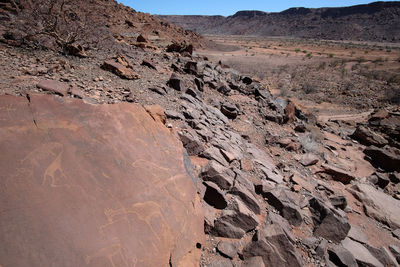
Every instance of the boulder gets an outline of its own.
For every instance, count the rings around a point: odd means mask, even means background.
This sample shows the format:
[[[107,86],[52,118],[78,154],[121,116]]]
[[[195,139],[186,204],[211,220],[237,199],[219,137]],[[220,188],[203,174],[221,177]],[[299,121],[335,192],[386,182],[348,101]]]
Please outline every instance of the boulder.
[[[359,228],[353,225],[351,225],[351,228],[348,234],[348,238],[352,239],[353,240],[363,244],[367,244],[368,242],[368,238],[366,234]]]
[[[101,67],[103,69],[107,71],[109,71],[120,77],[124,79],[132,80],[139,79],[140,77],[140,75],[135,72],[131,69],[126,67],[123,65],[112,60],[106,60]]]
[[[388,147],[382,148],[380,148],[373,146],[369,147],[367,147],[364,151],[364,152],[369,158],[371,162],[371,164],[375,166],[383,169],[387,171],[400,171],[400,150],[395,148]]]
[[[30,102],[24,97],[0,96],[0,107],[7,107],[8,113],[0,113],[0,167],[2,171],[0,205],[7,208],[0,213],[0,236],[2,243],[0,250],[1,264],[5,266],[103,266],[122,265],[127,262],[139,262],[146,266],[199,266],[201,253],[195,244],[204,242],[202,209],[196,192],[195,181],[187,171],[183,147],[173,134],[161,123],[152,119],[141,105],[124,103],[112,105],[91,105],[75,98],[58,98],[48,95],[30,95]]]
[[[220,241],[217,246],[217,249],[220,254],[225,257],[232,259],[237,255],[238,249],[238,244],[234,242],[228,241]]]
[[[259,202],[252,192],[244,186],[236,182],[230,192],[231,194],[236,195],[245,203],[247,207],[255,213],[259,215],[261,211],[261,207]]]
[[[229,167],[229,164],[223,155],[222,156],[221,150],[215,147],[209,147],[211,148],[207,148],[202,154],[202,156],[210,160],[212,160],[216,161],[222,165],[226,167]]]
[[[367,244],[364,245],[374,257],[386,267],[399,267],[398,263],[397,263],[396,259],[390,251],[386,247],[376,248],[371,246]]]
[[[389,249],[390,251],[396,259],[399,264],[400,264],[400,248],[398,246],[392,245],[388,247],[390,248]]]
[[[349,184],[351,181],[356,179],[358,177],[356,177],[351,173],[347,171],[332,165],[328,164],[322,164],[322,166],[323,172],[324,172],[331,175],[333,179],[341,182],[344,184]]]
[[[308,153],[297,157],[295,158],[304,166],[311,166],[317,164],[319,161],[319,157],[317,155]]]
[[[382,267],[384,267],[384,265],[380,262],[370,253],[368,249],[361,244],[348,238],[347,238],[342,241],[342,246],[352,254],[360,266]]]
[[[212,160],[211,160],[204,168],[201,173],[200,176],[204,181],[211,181],[218,185],[221,189],[229,190],[233,185],[235,174],[233,171],[223,166],[217,162]]]
[[[225,194],[221,191],[217,185],[211,182],[204,182],[205,187],[206,185],[206,190],[203,198],[205,202],[217,209],[223,209],[227,207],[227,201],[225,197]]]
[[[202,143],[197,136],[193,131],[182,131],[178,133],[179,136],[181,141],[186,149],[188,154],[191,156],[193,156],[201,154],[204,150],[203,144]]]
[[[334,206],[335,208],[339,208],[343,210],[347,207],[347,200],[345,196],[343,195],[339,195],[337,196],[333,196],[329,198],[330,201],[333,207]]]
[[[62,96],[66,96],[68,93],[69,89],[69,85],[65,83],[60,82],[53,80],[41,80],[37,85],[37,87],[45,91],[56,94]]]
[[[226,103],[221,105],[221,111],[227,118],[231,119],[235,119],[238,115],[239,111],[236,105],[233,105],[231,104]]]
[[[241,80],[244,84],[249,85],[252,83],[253,83],[253,79],[251,77],[247,76],[243,76],[242,75]]]
[[[351,137],[357,140],[361,143],[368,146],[373,145],[373,146],[382,147],[388,144],[388,142],[385,138],[366,127],[359,125],[354,132]]]
[[[215,233],[217,236],[233,238],[241,238],[245,233],[250,231],[254,229],[259,225],[259,221],[256,215],[250,210],[238,199],[234,199],[233,202],[232,209],[222,211],[220,216],[215,222]],[[228,226],[234,226],[229,228]]]
[[[319,236],[332,241],[338,243],[346,237],[351,227],[345,215],[336,210],[331,208],[327,205],[321,200],[316,198],[313,198],[309,200],[310,209],[313,215],[314,227],[314,235]]]
[[[334,247],[328,248],[328,250],[329,260],[337,266],[355,267],[359,267],[353,255],[346,249],[341,246],[337,245],[332,246]]]
[[[141,64],[143,66],[145,66],[152,69],[157,70],[156,64],[153,62],[149,60],[144,59]]]
[[[173,73],[167,83],[168,86],[178,91],[184,91],[184,87],[183,82],[178,76],[177,74]]]
[[[64,51],[67,55],[71,55],[76,56],[82,58],[86,58],[87,56],[86,52],[83,46],[75,44],[68,44],[64,46]]]
[[[368,184],[358,183],[353,186],[350,191],[357,198],[361,201],[364,206],[364,209],[367,215],[389,226],[394,229],[400,228],[400,200],[395,199],[389,195],[385,194],[385,193],[378,190],[374,187]]]
[[[196,86],[199,91],[203,92],[204,90],[204,82],[201,80],[197,78],[195,78],[194,81]]]
[[[189,61],[185,64],[184,69],[184,71],[189,74],[196,75],[197,75],[198,71],[197,64],[197,62],[193,61]]]
[[[295,193],[290,191],[283,188],[277,188],[265,193],[264,195],[267,199],[268,203],[279,211],[282,217],[289,221],[290,224],[296,226],[300,226],[302,222],[301,212],[298,206],[298,195]]]
[[[289,240],[283,230],[280,226],[276,224],[266,225],[263,228],[259,229],[253,238],[253,241],[243,248],[243,254],[244,260],[256,256],[262,256],[265,266],[273,266],[292,267],[303,266],[301,255],[297,251],[295,247]]]
[[[141,33],[137,38],[137,42],[147,43],[151,43],[150,42],[148,38],[145,34]]]

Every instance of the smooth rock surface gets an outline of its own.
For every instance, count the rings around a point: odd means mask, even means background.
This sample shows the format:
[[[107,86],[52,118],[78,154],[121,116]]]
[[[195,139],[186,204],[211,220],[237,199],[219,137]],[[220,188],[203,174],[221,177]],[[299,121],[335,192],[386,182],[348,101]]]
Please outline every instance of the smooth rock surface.
[[[186,170],[182,145],[162,123],[153,120],[143,107],[135,104],[90,105],[76,99],[69,99],[46,95],[30,95],[30,103],[26,98],[0,95],[0,162],[0,205],[2,209],[0,216],[0,257],[2,266],[166,266],[170,263],[174,266],[199,266],[200,251],[195,244],[204,242],[203,217],[194,182]]]
[[[362,183],[358,183],[352,187],[351,191],[363,204],[365,208],[367,215],[374,218],[379,221],[388,225],[394,229],[400,228],[400,200],[397,200],[390,196],[378,190],[371,185]]]

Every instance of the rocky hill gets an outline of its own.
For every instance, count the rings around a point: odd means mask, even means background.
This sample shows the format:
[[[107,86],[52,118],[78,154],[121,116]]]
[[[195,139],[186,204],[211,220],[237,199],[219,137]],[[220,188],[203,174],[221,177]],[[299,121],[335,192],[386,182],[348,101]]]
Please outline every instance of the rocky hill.
[[[199,37],[173,27],[160,34],[165,40],[147,38],[142,29],[125,25],[125,18],[111,23],[102,30],[114,38],[97,46],[84,38],[80,41],[62,43],[54,33],[70,35],[60,23],[55,29],[33,24],[46,33],[28,37],[23,27],[14,33],[8,24],[11,20],[19,26],[25,15],[19,5],[2,25],[7,30],[0,43],[0,169],[0,241],[0,266],[315,266],[397,266],[400,262],[400,118],[398,106],[370,111],[359,116],[320,120],[313,114],[305,112],[293,100],[274,97],[262,83],[227,66],[193,54],[193,44]],[[97,22],[67,13],[68,17],[93,26]],[[61,3],[51,15],[63,19],[65,7]],[[118,10],[122,7],[106,1],[89,1],[93,4],[110,4]],[[119,39],[128,28],[131,39]],[[8,1],[5,10],[15,7],[14,1]],[[94,18],[113,16],[108,13],[98,13]],[[156,31],[150,23],[147,33]],[[159,27],[159,20],[149,17]],[[78,50],[68,50],[70,44]]]
[[[339,40],[378,41],[396,42],[400,40],[400,2],[376,2],[371,4],[337,8],[319,8],[315,9],[307,8],[293,8],[277,13],[268,13],[260,11],[240,11],[233,15],[228,17],[216,16],[158,16],[162,18],[186,29],[193,30],[202,34],[242,35],[265,36],[279,36]]]

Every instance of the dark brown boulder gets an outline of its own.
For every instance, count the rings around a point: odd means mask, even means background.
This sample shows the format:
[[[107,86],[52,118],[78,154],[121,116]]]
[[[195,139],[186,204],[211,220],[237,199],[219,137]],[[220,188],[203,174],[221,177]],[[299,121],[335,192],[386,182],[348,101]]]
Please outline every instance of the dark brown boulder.
[[[174,73],[173,73],[170,78],[168,82],[167,81],[167,85],[174,89],[178,91],[184,91],[184,87],[183,82],[179,76]]]
[[[265,266],[274,266],[289,267],[304,266],[300,255],[297,251],[295,247],[290,241],[281,227],[277,224],[273,224],[271,225],[267,225],[257,231],[257,232],[253,238],[253,241],[246,246],[243,250],[243,255],[245,259],[251,258],[255,256],[262,256]]]
[[[126,264],[148,266],[199,266],[200,252],[195,243],[203,243],[203,217],[194,182],[186,171],[182,145],[162,123],[153,120],[142,106],[127,103],[112,105],[88,105],[77,99],[58,98],[47,95],[30,95],[30,103],[26,98],[0,95],[0,109],[7,108],[8,112],[0,112],[0,167],[1,171],[0,188],[0,205],[2,209],[0,216],[0,238],[2,242],[0,249],[1,265],[8,266],[121,266]]]
[[[319,236],[332,241],[338,243],[342,240],[345,239],[351,227],[345,215],[338,210],[333,209],[321,200],[316,198],[312,198],[309,202],[311,211],[313,215],[314,225],[314,235]]]
[[[145,34],[140,34],[137,38],[137,42],[147,43],[151,43],[150,42],[148,38]]]
[[[374,146],[370,146],[372,147],[367,147],[364,151],[365,154],[369,157],[371,162],[374,166],[379,167],[387,171],[400,171],[400,150],[392,147],[378,148]]]
[[[378,147],[382,147],[388,144],[388,142],[385,138],[378,134],[374,132],[370,129],[366,127],[362,126],[358,126],[355,131],[352,135],[351,137],[357,140],[361,143],[368,146],[369,145],[373,145]]]
[[[143,60],[141,64],[143,66],[145,66],[155,70],[157,70],[156,64],[153,62],[149,60]]]

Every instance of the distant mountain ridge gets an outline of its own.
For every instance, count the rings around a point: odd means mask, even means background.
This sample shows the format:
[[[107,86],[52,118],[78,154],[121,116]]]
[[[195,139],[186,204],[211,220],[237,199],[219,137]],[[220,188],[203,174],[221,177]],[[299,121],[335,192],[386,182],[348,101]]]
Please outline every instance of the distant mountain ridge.
[[[301,7],[288,9],[278,13],[269,13],[261,11],[253,10],[240,11],[233,15],[227,17],[221,16],[181,15],[159,15],[159,17],[186,29],[197,31],[198,33],[205,34],[242,35],[267,36],[286,36],[306,38],[313,38],[339,40],[376,41],[396,42],[400,41],[400,2],[393,1],[391,2],[376,2],[368,4],[345,7],[331,8],[307,8]]]

